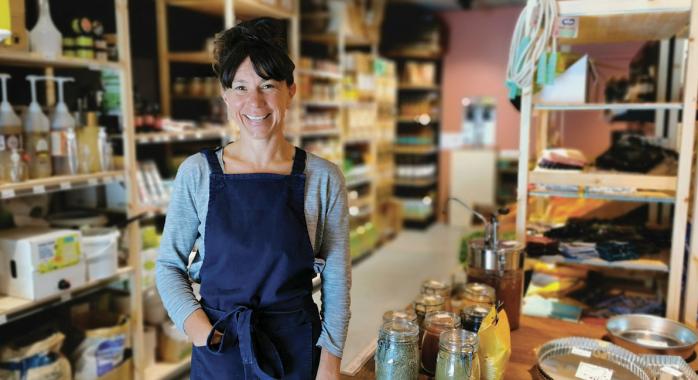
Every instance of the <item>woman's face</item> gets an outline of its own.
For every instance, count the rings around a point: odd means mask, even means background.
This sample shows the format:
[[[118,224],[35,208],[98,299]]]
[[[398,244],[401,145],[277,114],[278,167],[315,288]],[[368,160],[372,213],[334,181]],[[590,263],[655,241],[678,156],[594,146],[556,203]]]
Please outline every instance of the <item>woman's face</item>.
[[[232,87],[223,91],[223,97],[227,105],[228,114],[240,127],[241,133],[255,139],[268,139],[276,133],[282,134],[286,111],[290,106],[296,90],[295,84],[288,86],[285,81],[277,81],[272,79],[266,80],[257,75],[249,57],[239,65],[232,82]]]

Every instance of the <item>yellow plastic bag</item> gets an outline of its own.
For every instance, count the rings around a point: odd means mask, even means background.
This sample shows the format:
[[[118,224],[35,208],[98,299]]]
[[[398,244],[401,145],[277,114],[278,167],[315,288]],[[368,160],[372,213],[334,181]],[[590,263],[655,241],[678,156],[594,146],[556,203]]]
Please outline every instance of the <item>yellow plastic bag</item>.
[[[480,379],[485,380],[498,380],[503,379],[511,353],[511,345],[510,328],[507,316],[503,309],[497,313],[494,305],[488,314],[484,319],[478,331],[479,339],[479,349],[478,354],[480,361],[480,370],[481,374]]]

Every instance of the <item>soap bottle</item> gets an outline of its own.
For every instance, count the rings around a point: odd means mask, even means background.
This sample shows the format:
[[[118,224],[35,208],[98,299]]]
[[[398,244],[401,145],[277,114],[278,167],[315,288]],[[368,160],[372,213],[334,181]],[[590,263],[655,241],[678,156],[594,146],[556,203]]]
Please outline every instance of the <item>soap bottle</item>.
[[[29,75],[25,78],[30,82],[31,96],[31,102],[27,108],[23,116],[24,134],[24,145],[27,156],[29,171],[29,177],[33,179],[50,177],[52,173],[50,151],[50,131],[49,120],[43,112],[37,100],[36,91],[36,80],[45,80],[45,77],[33,75]]]
[[[91,111],[86,113],[86,123],[84,127],[78,129],[78,136],[80,164],[80,172],[85,174],[90,173],[95,173],[101,171],[102,162],[101,157],[104,152],[100,152],[100,128],[97,124],[97,113]]]
[[[62,55],[62,35],[56,27],[51,18],[49,4],[48,0],[39,0],[39,17],[36,24],[29,34],[29,39],[31,51],[37,52],[46,57],[55,58]]]
[[[78,174],[78,153],[76,127],[76,122],[65,104],[63,87],[65,82],[74,81],[74,78],[64,77],[53,77],[58,89],[58,100],[51,116],[51,152],[54,174],[59,175],[73,175]]]
[[[0,73],[0,78],[2,89],[2,100],[0,103],[0,182],[12,181],[8,172],[12,166],[12,154],[13,150],[18,151],[22,151],[22,124],[20,119],[14,111],[8,100],[7,89],[6,85],[10,75],[4,73]]]

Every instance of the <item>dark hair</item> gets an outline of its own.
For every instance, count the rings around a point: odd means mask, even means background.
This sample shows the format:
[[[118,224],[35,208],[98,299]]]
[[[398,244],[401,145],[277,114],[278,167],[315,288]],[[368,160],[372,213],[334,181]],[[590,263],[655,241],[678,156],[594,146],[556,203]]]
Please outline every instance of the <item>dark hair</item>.
[[[243,22],[217,35],[215,40],[213,68],[224,88],[231,88],[233,79],[238,68],[245,59],[249,57],[256,73],[265,80],[272,79],[286,82],[289,86],[294,83],[293,73],[295,66],[286,51],[286,43],[283,33],[282,23],[276,19],[264,17]]]

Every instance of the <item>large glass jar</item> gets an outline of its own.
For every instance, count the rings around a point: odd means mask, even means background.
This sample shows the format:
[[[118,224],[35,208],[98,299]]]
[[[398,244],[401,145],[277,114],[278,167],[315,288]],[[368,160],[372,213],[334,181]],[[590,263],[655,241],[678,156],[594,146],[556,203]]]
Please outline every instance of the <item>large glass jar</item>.
[[[380,331],[375,354],[375,369],[376,379],[381,380],[417,380],[419,372],[418,326],[414,323],[401,319],[395,319],[384,323]]]
[[[496,298],[496,294],[494,288],[486,284],[474,282],[470,282],[465,285],[464,294],[464,306],[470,306],[477,305],[487,307],[494,305]]]
[[[427,313],[444,310],[444,301],[443,297],[436,295],[428,295],[422,294],[415,300],[414,305],[414,310],[417,317],[417,321],[420,329],[419,336],[419,341],[421,345],[424,330],[424,320]]]
[[[421,293],[428,295],[438,295],[444,298],[444,310],[451,311],[451,287],[443,282],[432,280],[427,280],[422,283]]]
[[[436,362],[439,350],[439,342],[441,334],[445,331],[455,329],[460,327],[460,317],[452,312],[442,311],[438,311],[427,314],[424,324],[425,325],[423,339],[422,337],[421,365],[422,369],[427,373],[433,376],[436,369]]]
[[[461,313],[461,321],[463,329],[471,332],[478,333],[480,327],[484,319],[490,311],[490,307],[485,307],[478,305],[472,305],[464,308]]]
[[[394,319],[403,319],[419,325],[417,320],[417,316],[414,310],[393,310],[383,313],[383,323],[389,322]]]
[[[480,380],[480,371],[478,353],[478,334],[460,329],[453,329],[442,333],[440,339],[439,351],[437,361],[436,380]]]

